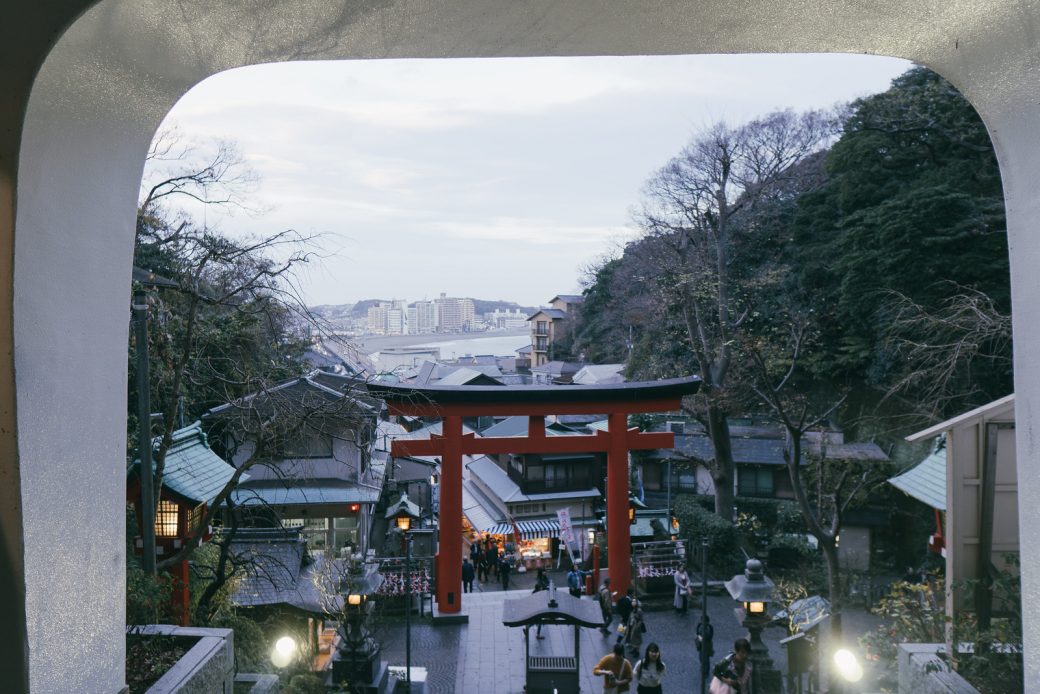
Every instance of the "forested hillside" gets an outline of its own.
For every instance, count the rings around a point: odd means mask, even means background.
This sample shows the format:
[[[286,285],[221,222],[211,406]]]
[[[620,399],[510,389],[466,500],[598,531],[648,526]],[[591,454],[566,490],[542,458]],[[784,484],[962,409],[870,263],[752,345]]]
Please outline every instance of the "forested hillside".
[[[586,299],[574,347],[596,361],[625,361],[630,331],[633,339],[629,375],[645,378],[700,372],[707,385],[698,414],[714,409],[731,414],[762,407],[749,366],[755,353],[774,365],[797,359],[796,379],[803,395],[823,403],[841,394],[871,392],[891,407],[935,418],[989,401],[1011,391],[1008,255],[1000,177],[988,135],[974,110],[948,82],[922,67],[898,77],[887,92],[856,101],[835,114],[777,112],[736,128],[720,124],[700,135],[649,179],[634,217],[642,232],[620,255],[598,266],[586,279]]]

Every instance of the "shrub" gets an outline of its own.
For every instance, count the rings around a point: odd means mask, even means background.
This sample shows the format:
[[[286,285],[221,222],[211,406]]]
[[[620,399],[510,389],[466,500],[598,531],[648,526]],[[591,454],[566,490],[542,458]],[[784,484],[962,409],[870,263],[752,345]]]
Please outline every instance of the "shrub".
[[[745,562],[740,547],[740,533],[734,524],[705,509],[699,499],[694,495],[680,495],[675,498],[674,505],[675,514],[680,524],[682,536],[686,542],[689,554],[695,553],[700,546],[701,538],[708,538],[709,566],[717,572],[726,575],[734,573],[742,569]]]

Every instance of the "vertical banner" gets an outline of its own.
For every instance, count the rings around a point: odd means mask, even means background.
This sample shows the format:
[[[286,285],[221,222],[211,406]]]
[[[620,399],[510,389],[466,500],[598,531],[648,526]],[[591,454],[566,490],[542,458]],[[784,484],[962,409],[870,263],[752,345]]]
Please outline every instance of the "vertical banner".
[[[571,523],[569,508],[561,508],[556,511],[560,528],[560,538],[565,544],[572,559],[576,564],[580,559],[580,549],[577,544],[573,529]]]

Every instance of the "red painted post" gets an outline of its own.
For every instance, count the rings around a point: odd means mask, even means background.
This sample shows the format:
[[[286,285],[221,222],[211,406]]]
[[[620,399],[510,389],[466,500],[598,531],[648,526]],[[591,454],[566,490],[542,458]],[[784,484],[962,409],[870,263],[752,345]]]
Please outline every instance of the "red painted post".
[[[437,593],[438,609],[443,613],[458,613],[461,609],[462,520],[462,420],[460,415],[448,415],[442,421],[443,445],[440,492],[439,541],[439,550],[437,558]]]
[[[631,580],[631,535],[628,516],[629,493],[628,478],[627,415],[622,412],[609,413],[609,437],[607,488],[607,548],[609,560],[609,573],[611,581],[611,590],[616,592],[619,597],[625,595]]]
[[[587,592],[592,595],[595,595],[600,583],[600,552],[598,542],[592,546],[592,573],[591,577],[592,584],[590,588]]]

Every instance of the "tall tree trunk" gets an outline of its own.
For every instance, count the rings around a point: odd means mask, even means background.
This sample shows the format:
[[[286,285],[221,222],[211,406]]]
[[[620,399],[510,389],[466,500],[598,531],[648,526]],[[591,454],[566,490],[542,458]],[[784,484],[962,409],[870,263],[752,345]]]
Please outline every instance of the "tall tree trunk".
[[[715,462],[712,474],[715,487],[715,510],[716,514],[728,520],[733,520],[734,514],[734,467],[727,413],[721,408],[716,405],[709,405],[707,412],[708,433],[712,443],[715,455]]]

